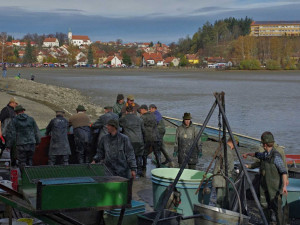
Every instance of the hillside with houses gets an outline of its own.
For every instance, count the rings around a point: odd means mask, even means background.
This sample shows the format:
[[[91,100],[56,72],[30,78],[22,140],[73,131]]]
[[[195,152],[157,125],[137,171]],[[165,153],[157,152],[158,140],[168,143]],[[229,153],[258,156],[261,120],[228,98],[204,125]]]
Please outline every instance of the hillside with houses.
[[[53,67],[96,67],[100,68],[131,67],[192,67],[214,69],[234,68],[241,69],[300,69],[300,48],[299,41],[300,37],[298,33],[278,36],[270,35],[261,36],[251,35],[251,30],[256,31],[253,27],[257,24],[247,17],[244,19],[229,18],[221,20],[217,20],[214,24],[208,22],[198,29],[191,38],[188,36],[179,39],[177,43],[173,42],[169,44],[159,42],[130,42],[124,43],[121,39],[106,42],[98,40],[92,41],[87,34],[73,34],[71,30],[67,33],[59,33],[46,35],[30,34],[25,35],[22,39],[16,41],[13,37],[2,32],[0,35],[0,53],[4,62],[11,66],[22,67],[20,66]]]

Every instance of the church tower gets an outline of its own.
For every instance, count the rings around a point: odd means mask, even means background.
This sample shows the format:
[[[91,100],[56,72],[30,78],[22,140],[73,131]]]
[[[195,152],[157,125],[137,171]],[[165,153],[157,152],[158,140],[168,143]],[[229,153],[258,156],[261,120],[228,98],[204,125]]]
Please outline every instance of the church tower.
[[[72,38],[72,33],[71,28],[69,28],[68,37],[69,44],[71,42]]]

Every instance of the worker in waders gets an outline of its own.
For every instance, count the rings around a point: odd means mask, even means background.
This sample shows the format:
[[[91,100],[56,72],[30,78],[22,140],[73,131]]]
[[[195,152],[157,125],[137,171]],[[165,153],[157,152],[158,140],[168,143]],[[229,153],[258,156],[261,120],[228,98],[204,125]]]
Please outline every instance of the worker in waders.
[[[161,139],[159,138],[159,134],[156,120],[155,115],[148,111],[148,106],[146,105],[141,105],[139,109],[139,113],[141,114],[141,119],[143,120],[145,133],[144,131],[144,141],[145,145],[144,145],[143,166],[143,176],[146,177],[147,159],[148,155],[153,151],[153,152],[155,156],[156,163],[158,168],[160,167],[160,158],[161,154],[160,150],[161,146]]]
[[[226,195],[226,179],[221,175],[225,175],[225,166],[224,151],[225,150],[221,149],[216,157],[216,160],[213,172],[214,175],[219,173],[219,175],[213,177],[212,184],[212,185],[216,190],[217,197],[216,202],[216,206],[221,208],[228,209],[229,209],[229,202],[232,192],[232,191],[229,192],[229,196]],[[227,142],[227,151],[228,179],[232,178],[232,176],[234,168],[234,147],[231,137]],[[234,136],[235,141],[238,146],[239,141],[238,137]]]
[[[16,146],[17,158],[18,162],[18,166],[22,167],[27,166],[32,166],[33,160],[33,155],[35,150],[35,146],[39,144],[41,140],[41,135],[38,126],[33,118],[24,113],[25,109],[21,104],[15,107],[16,115],[9,124],[7,129],[6,142],[7,148],[12,149],[14,145]]]
[[[64,118],[64,111],[60,110],[56,111],[56,118],[52,119],[46,128],[46,135],[51,135],[51,138],[49,150],[48,156],[49,154],[48,164],[51,165],[55,165],[59,164],[68,165],[69,163],[69,157],[71,153],[70,147],[68,139],[68,130],[69,124],[68,120]]]
[[[143,176],[142,167],[143,169],[143,165],[144,143],[144,134],[145,132],[143,120],[135,114],[133,112],[133,107],[129,105],[126,109],[126,114],[122,117],[120,119],[120,126],[122,129],[122,133],[127,136],[129,137],[131,143],[134,150],[137,166],[137,175],[139,176]]]
[[[79,105],[76,109],[77,113],[73,115],[69,118],[69,126],[72,126],[73,128],[75,147],[76,151],[77,161],[79,164],[86,163],[90,163],[92,160],[93,155],[91,153],[90,147],[91,135],[90,120],[87,114],[86,115],[86,110],[84,106],[83,105]]]
[[[271,215],[272,211],[274,212],[276,219],[276,223],[279,225],[283,225],[282,222],[283,215],[282,208],[282,194],[287,194],[287,184],[288,186],[287,172],[284,163],[280,154],[274,147],[274,138],[271,132],[264,132],[261,137],[261,142],[265,151],[263,152],[248,153],[244,154],[244,158],[251,156],[260,159],[261,164],[260,171],[260,201],[261,205],[264,210],[265,215],[268,221],[268,223],[272,222]]]
[[[106,166],[114,176],[120,176],[128,179],[133,178],[135,180],[137,167],[136,162],[134,151],[129,139],[126,135],[119,133],[119,124],[117,120],[112,119],[107,122],[107,126],[108,134],[104,135],[101,139],[97,149],[97,152],[93,159],[92,164],[98,163],[103,161]]]
[[[193,143],[197,135],[196,127],[193,124],[191,120],[192,118],[191,114],[186,112],[187,113],[184,113],[182,125],[177,128],[176,131],[174,150],[173,156],[178,158],[179,168],[182,164],[187,156],[188,152],[192,146]],[[196,169],[196,165],[198,161],[198,157],[200,158],[202,155],[202,150],[201,143],[200,138],[188,162],[188,169]]]

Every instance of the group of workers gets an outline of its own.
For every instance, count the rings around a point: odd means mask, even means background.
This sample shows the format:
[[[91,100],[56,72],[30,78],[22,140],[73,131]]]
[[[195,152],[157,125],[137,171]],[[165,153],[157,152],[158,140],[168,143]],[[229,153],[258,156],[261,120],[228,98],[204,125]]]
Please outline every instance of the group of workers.
[[[162,141],[166,130],[162,116],[157,109],[156,105],[152,104],[150,106],[144,105],[139,106],[132,95],[128,95],[126,103],[123,94],[118,94],[115,106],[106,106],[103,114],[92,125],[83,105],[79,105],[76,109],[77,113],[73,115],[67,120],[64,116],[64,110],[56,110],[56,117],[52,119],[46,129],[46,135],[51,135],[48,161],[49,165],[61,164],[68,165],[71,152],[68,138],[69,126],[73,126],[73,130],[77,163],[93,163],[104,162],[113,175],[121,176],[127,178],[146,177],[147,158],[150,153],[154,152],[157,168],[162,164],[167,164],[171,167],[175,166]],[[251,165],[244,165],[249,168],[260,167],[260,201],[269,222],[272,221],[272,211],[276,217],[277,224],[282,224],[281,198],[282,194],[287,194],[287,187],[288,183],[287,170],[284,153],[281,148],[277,145],[271,132],[264,132],[261,137],[262,148],[259,152],[243,154],[243,158],[256,157],[259,161]],[[0,137],[4,136],[6,148],[11,150],[15,148],[16,152],[12,157],[16,157],[19,166],[32,165],[32,159],[35,148],[40,142],[41,135],[35,120],[25,113],[25,108],[18,104],[15,98],[11,98],[7,106],[3,108],[0,114]],[[192,122],[191,113],[184,113],[182,125],[177,128],[173,156],[178,158],[180,168],[197,135],[196,128]],[[212,183],[217,192],[217,207],[229,208],[228,196],[226,196],[226,179],[222,176],[215,176]],[[239,141],[236,136],[233,141],[230,137],[227,143],[228,177],[232,177],[234,158],[234,142],[239,145]],[[195,169],[199,158],[202,154],[201,143],[199,139],[186,168]],[[216,158],[214,173],[224,175],[225,163],[222,149]],[[166,160],[161,163],[161,152]]]

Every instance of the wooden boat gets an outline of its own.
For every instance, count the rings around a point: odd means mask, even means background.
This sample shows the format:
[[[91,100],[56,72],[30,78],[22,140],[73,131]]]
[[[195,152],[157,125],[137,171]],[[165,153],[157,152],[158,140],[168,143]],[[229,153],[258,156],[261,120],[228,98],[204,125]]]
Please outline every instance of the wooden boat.
[[[260,139],[258,139],[241,134],[237,133],[232,133],[235,135],[239,138],[240,145],[245,146],[252,148],[256,148],[260,146],[261,142],[260,143]],[[207,126],[206,127],[204,130],[204,136],[206,135],[211,139],[217,140],[219,135],[219,129],[215,127]],[[163,116],[163,119],[176,127],[181,125],[182,123],[182,119],[178,119],[169,117]],[[173,139],[169,136],[174,136],[174,142],[175,140],[176,128],[170,129],[172,128],[167,128],[167,131],[165,135],[166,137],[166,141],[171,140]],[[203,124],[193,122],[194,126],[195,124],[199,130],[203,127]]]

